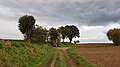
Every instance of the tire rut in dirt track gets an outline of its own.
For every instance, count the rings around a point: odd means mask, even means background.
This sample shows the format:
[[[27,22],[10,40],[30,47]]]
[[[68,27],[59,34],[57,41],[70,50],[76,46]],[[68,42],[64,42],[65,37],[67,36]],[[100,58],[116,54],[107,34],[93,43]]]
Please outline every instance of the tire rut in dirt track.
[[[75,64],[66,53],[66,51],[63,51],[64,53],[65,60],[67,64],[67,67],[77,67]]]
[[[54,67],[54,65],[56,58],[58,54],[57,50],[49,59],[48,57],[48,61],[42,64],[40,67]]]
[[[59,48],[56,49],[60,50],[63,54],[66,62],[66,66],[69,67],[78,67],[76,65],[68,55],[66,51],[66,50],[70,48],[71,47],[63,47]]]
[[[76,65],[68,55],[66,51],[66,50],[70,48],[71,47],[61,47],[57,48],[54,54],[49,58],[47,62],[43,63],[42,66],[39,67],[54,67],[55,62],[57,57],[59,53],[63,53],[63,57],[65,58],[66,67],[78,67]]]

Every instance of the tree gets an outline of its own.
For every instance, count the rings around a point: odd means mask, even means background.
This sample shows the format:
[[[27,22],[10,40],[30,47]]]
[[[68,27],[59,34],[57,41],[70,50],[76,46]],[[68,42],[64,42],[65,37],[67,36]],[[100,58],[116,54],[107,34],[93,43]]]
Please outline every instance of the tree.
[[[120,45],[120,29],[117,29],[113,28],[115,29],[110,29],[107,33],[107,35],[108,39],[113,41],[115,45]]]
[[[35,21],[34,17],[29,15],[25,15],[21,17],[20,16],[18,23],[20,24],[18,26],[20,31],[21,31],[24,36],[24,39],[28,41],[30,41],[30,30],[34,27]]]
[[[45,43],[46,42],[48,34],[48,30],[47,29],[42,27],[43,26],[36,25],[36,27],[31,30],[30,37],[31,35],[30,39],[32,43],[40,43],[38,44]]]
[[[64,27],[62,26],[58,28],[58,32],[62,35],[63,43],[65,38],[66,38],[67,34],[67,29]]]
[[[59,33],[56,29],[52,27],[51,29],[50,27],[49,33],[50,41],[52,45],[57,47],[58,45],[59,47],[60,39],[61,39]]]
[[[69,39],[71,44],[73,38],[75,37],[79,37],[79,30],[76,26],[72,25],[68,26],[69,25],[65,26],[67,32],[67,36]]]

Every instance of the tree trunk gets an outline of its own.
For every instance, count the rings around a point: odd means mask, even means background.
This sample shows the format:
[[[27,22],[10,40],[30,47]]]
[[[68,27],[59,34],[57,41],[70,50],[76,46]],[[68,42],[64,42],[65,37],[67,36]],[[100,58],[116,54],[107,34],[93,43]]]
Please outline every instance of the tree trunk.
[[[64,41],[65,37],[62,37],[64,43]]]
[[[57,47],[57,39],[55,39],[55,47]]]
[[[70,42],[71,44],[71,39]]]
[[[26,32],[25,35],[25,39],[28,43],[32,42],[30,40],[30,32]]]
[[[64,40],[63,38],[63,42],[64,44]]]
[[[71,44],[72,41],[72,38],[69,38]]]

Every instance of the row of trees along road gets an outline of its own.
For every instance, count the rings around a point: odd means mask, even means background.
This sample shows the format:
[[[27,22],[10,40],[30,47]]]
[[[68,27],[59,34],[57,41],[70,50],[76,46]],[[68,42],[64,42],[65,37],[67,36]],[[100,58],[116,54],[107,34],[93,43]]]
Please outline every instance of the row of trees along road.
[[[21,17],[20,16],[18,23],[19,23],[18,28],[19,26],[19,29],[24,36],[25,41],[33,43],[44,43],[49,42],[54,46],[59,46],[59,44],[62,37],[63,41],[63,43],[65,38],[69,38],[70,42],[71,42],[74,37],[79,37],[79,30],[76,26],[72,25],[67,25],[64,27],[62,26],[58,28],[59,29],[53,28],[53,27],[48,30],[45,28],[41,26],[37,25],[35,25],[35,21],[36,21],[34,17],[29,15],[25,15]]]
[[[108,39],[113,41],[115,45],[120,45],[120,29],[119,29],[113,28],[115,29],[110,29],[107,33],[107,35]]]

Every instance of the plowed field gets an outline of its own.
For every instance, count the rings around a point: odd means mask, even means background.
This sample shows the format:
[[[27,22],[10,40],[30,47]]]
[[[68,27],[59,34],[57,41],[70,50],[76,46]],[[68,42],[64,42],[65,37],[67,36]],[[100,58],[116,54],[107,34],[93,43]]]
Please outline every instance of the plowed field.
[[[120,46],[115,46],[113,47],[109,47],[95,48],[79,48],[75,49],[75,52],[79,54],[79,55],[83,57],[87,60],[93,64],[95,64],[96,67],[120,67]]]
[[[112,43],[84,43],[80,44],[76,44],[76,46],[109,46],[114,44]]]

